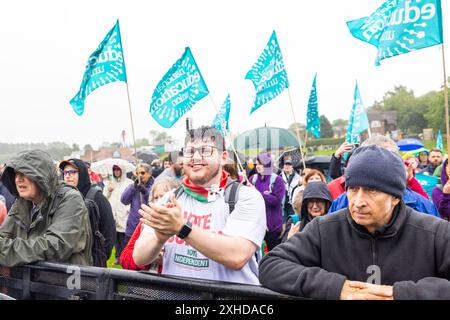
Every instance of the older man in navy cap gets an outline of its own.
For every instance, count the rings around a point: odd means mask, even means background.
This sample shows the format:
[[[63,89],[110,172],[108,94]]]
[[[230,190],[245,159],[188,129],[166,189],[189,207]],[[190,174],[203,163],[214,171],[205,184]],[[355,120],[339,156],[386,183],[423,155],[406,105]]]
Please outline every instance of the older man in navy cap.
[[[349,202],[348,207],[332,215],[326,215],[312,220],[302,232],[298,232],[288,241],[276,247],[260,261],[260,283],[275,291],[317,299],[380,299],[384,300],[401,299],[450,299],[450,223],[436,217],[419,213],[408,207],[401,201],[405,186],[405,167],[400,156],[386,149],[374,145],[370,145],[356,149],[345,172],[345,183]]]

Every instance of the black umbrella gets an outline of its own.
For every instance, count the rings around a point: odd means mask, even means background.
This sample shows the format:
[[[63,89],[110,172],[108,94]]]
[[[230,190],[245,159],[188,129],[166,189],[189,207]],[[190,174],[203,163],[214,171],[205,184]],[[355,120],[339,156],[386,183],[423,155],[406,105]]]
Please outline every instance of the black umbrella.
[[[159,158],[157,154],[153,151],[149,150],[138,150],[137,153],[137,157],[144,162],[149,164],[155,159]]]

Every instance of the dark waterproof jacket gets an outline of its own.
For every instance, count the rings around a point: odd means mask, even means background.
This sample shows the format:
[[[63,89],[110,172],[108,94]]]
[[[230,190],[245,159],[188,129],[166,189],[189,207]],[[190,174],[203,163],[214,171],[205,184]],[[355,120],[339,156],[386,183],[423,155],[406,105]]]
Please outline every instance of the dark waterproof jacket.
[[[312,217],[308,214],[307,205],[307,199],[321,199],[325,200],[326,204],[325,209],[325,214],[326,214],[331,205],[333,200],[326,184],[322,182],[315,181],[307,184],[304,190],[303,195],[302,203],[300,211],[300,219],[299,219],[301,223],[300,227],[299,232],[303,230],[306,226],[314,217]],[[285,231],[282,236],[282,242],[287,241],[287,236],[292,226],[292,219],[288,218],[286,222],[286,226]]]
[[[444,194],[441,187],[435,187],[432,191],[432,198],[433,202],[436,206],[442,218],[447,219],[445,220],[450,220],[450,194]],[[442,188],[448,182],[448,178],[446,172],[446,168],[448,164],[448,159],[446,159],[442,165],[441,178],[441,182]]]
[[[99,225],[99,230],[105,238],[105,250],[107,257],[111,257],[112,247],[114,246],[116,235],[116,231],[115,222],[111,206],[109,202],[99,189],[95,194],[94,201],[97,205],[99,209],[100,216]],[[92,186],[87,167],[84,161],[75,158],[68,160],[74,162],[79,171],[78,176],[78,183],[77,187],[83,196],[83,198],[86,198],[87,194],[91,188],[95,188]]]
[[[0,265],[11,267],[39,261],[46,261],[84,265],[92,265],[91,246],[91,231],[87,208],[78,190],[68,186],[58,179],[57,171],[49,155],[42,150],[33,150],[19,153],[16,157],[9,161],[2,176],[3,183],[17,199],[9,212],[7,217],[0,229]],[[15,171],[20,172],[35,182],[43,194],[44,198],[38,205],[38,211],[31,220],[32,202],[19,197],[15,182]]]
[[[345,280],[370,282],[375,272],[379,273],[380,285],[393,285],[394,299],[450,299],[450,223],[436,217],[419,213],[401,203],[394,210],[393,217],[388,225],[379,229],[373,234],[369,233],[366,228],[355,223],[348,209],[343,209],[332,215],[327,215],[313,219],[303,231],[297,233],[288,241],[274,248],[261,260],[259,268],[259,278],[262,285],[279,292],[317,299],[339,299],[342,288]]]

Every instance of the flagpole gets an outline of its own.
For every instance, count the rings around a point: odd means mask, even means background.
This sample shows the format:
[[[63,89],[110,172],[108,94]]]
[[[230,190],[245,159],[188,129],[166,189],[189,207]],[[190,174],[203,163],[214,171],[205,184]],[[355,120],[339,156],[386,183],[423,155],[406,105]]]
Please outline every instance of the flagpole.
[[[231,145],[234,153],[236,157],[238,166],[242,173],[243,173],[245,181],[248,182],[247,176],[242,164],[235,148],[234,145],[233,141],[231,141]],[[215,103],[210,93],[209,95],[210,99],[215,110],[216,114],[220,113],[219,112]],[[228,131],[226,128],[223,128],[226,133],[226,136],[229,136],[229,132]]]
[[[448,97],[447,77],[446,72],[446,67],[444,49],[444,45],[442,42],[442,60],[443,64],[444,84],[444,96],[445,116],[446,125],[447,137],[447,154],[449,154],[450,142],[449,118]]]
[[[133,142],[134,151],[136,160],[136,169],[138,169],[139,163],[139,159],[138,159],[136,146],[135,135],[133,119],[132,115],[130,99],[129,91],[128,82],[126,82],[126,86],[127,92],[128,103],[130,118],[132,130]],[[139,185],[141,181],[140,176],[138,173],[137,176]],[[143,197],[142,193],[140,193],[140,198],[142,204],[143,201]]]
[[[294,122],[294,124],[296,131],[297,139],[300,147],[300,151],[303,164],[303,168],[305,169],[306,167],[303,150],[302,147],[301,143],[300,136],[294,111],[293,106],[292,100],[289,87],[287,89],[292,113]],[[306,146],[306,142],[305,140],[305,144]]]

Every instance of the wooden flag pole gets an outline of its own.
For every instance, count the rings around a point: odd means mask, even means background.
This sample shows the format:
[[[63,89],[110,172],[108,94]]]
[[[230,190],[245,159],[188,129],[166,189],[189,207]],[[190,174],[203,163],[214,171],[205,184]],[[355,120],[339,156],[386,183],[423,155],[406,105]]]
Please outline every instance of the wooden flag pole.
[[[293,106],[292,100],[289,87],[287,88],[288,92],[289,100],[294,122],[294,124],[296,131],[297,139],[300,147],[300,151],[303,164],[303,168],[305,169],[306,167],[303,150],[302,148],[299,131],[296,120],[294,111]],[[306,142],[305,140],[305,144],[306,146]]]
[[[126,86],[127,92],[128,104],[130,117],[132,132],[133,142],[134,152],[135,150],[136,165],[140,164],[139,163],[139,160],[137,156],[136,142],[135,137],[135,133],[133,120],[131,107],[129,91],[128,82],[126,82]]]
[[[132,115],[130,99],[128,84],[128,82],[126,82],[126,86],[127,92],[128,103],[130,118],[132,130],[133,141],[133,145],[135,154],[136,162],[136,169],[138,169],[139,165],[139,159],[137,155],[136,143],[135,139],[135,135],[133,119]],[[140,192],[139,191],[140,197],[140,203],[143,203],[143,194]],[[138,181],[139,185],[141,181],[139,173],[137,175]]]
[[[232,142],[231,140],[231,145],[234,153],[236,157],[237,163],[240,169],[244,176],[244,178],[247,183],[249,182],[247,178],[246,172],[241,162],[237,152],[234,146],[233,140]],[[210,99],[217,115],[219,112],[215,103],[210,93],[209,95]],[[226,133],[226,136],[229,136],[229,133],[227,129],[225,127],[224,129]]]
[[[442,60],[443,64],[444,84],[444,96],[445,116],[446,127],[447,137],[447,154],[449,154],[450,142],[449,118],[448,97],[448,89],[447,82],[446,67],[445,60],[444,45],[442,42]]]

